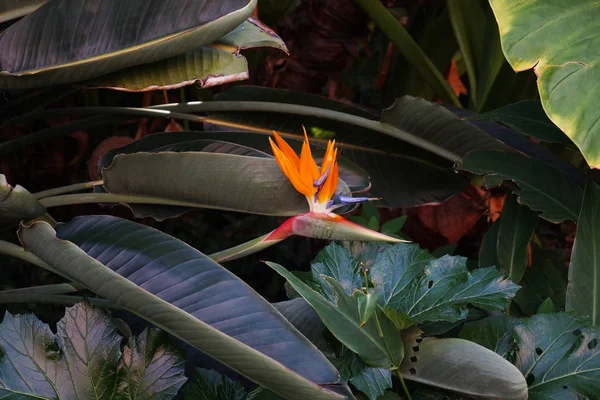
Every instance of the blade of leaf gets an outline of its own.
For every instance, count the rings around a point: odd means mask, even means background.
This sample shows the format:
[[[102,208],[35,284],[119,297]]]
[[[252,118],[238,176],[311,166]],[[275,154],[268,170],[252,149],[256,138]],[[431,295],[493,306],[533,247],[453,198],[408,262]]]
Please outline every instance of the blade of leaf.
[[[22,17],[32,12],[48,1],[49,0],[0,0],[0,23],[8,21]]]
[[[92,78],[127,67],[151,62],[181,54],[217,40],[247,19],[256,5],[256,0],[238,0],[223,2],[212,0],[200,0],[186,3],[183,7],[176,1],[152,0],[148,1],[134,0],[113,4],[98,0],[84,0],[74,8],[69,0],[56,0],[43,5],[27,17],[19,21],[6,30],[0,38],[0,85],[6,88],[20,88],[46,86],[50,84],[65,83]],[[58,51],[66,43],[72,51]],[[121,29],[125,26],[139,27],[133,30]]]
[[[39,223],[20,229],[19,236],[24,244],[43,259],[99,295],[140,316],[258,383],[292,399],[302,399],[309,395],[326,400],[341,397],[308,380],[304,375],[320,383],[335,384],[338,379],[337,373],[324,357],[271,306],[238,278],[191,247],[165,234],[148,227],[114,217],[102,216],[78,217],[68,224],[59,225],[59,238],[49,224]]]
[[[586,185],[572,254],[569,269],[569,281],[566,294],[566,311],[573,311],[577,314],[590,317],[593,325],[598,326],[600,322],[600,240],[598,233],[600,218],[597,211],[600,206],[600,188],[593,180],[589,179]]]
[[[474,151],[466,156],[457,168],[479,174],[490,175],[493,180],[493,185],[497,185],[504,180],[513,180],[520,188],[518,193],[520,203],[529,206],[532,210],[541,211],[540,217],[558,224],[568,218],[576,223],[583,195],[583,191],[567,175],[555,168],[543,162],[515,153],[508,153],[497,151]]]
[[[528,256],[528,247],[532,239],[538,220],[537,213],[530,210],[529,207],[518,204],[515,194],[509,196],[505,201],[500,220],[497,239],[497,246],[498,268],[514,282],[519,283],[523,277],[527,268]]]
[[[504,315],[485,318],[481,320],[465,324],[460,332],[459,338],[471,341],[487,348],[504,357],[507,357],[513,343],[513,332],[515,327],[521,322],[519,319]]]
[[[501,216],[500,218],[493,223],[483,237],[478,260],[480,268],[490,267],[499,265],[498,256],[497,246],[498,240],[498,233],[500,224]]]
[[[460,393],[469,396],[496,399],[505,399],[524,400],[528,398],[527,385],[523,376],[518,369],[500,356],[482,346],[466,340],[452,338],[444,339],[426,338],[420,339],[413,339],[407,343],[408,352],[401,367],[401,371],[405,379]]]

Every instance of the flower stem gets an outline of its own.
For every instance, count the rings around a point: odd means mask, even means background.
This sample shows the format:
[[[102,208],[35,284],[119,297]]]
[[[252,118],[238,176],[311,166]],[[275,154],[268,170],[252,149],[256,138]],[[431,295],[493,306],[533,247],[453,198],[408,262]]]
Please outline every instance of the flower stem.
[[[223,250],[207,256],[217,262],[221,262],[230,261],[254,253],[271,246],[279,242],[284,239],[269,240],[265,240],[272,232],[269,233],[234,247]]]
[[[405,393],[408,400],[412,400],[412,398],[408,389],[403,378],[401,371],[398,369],[397,368],[396,372],[399,379],[404,392]]]

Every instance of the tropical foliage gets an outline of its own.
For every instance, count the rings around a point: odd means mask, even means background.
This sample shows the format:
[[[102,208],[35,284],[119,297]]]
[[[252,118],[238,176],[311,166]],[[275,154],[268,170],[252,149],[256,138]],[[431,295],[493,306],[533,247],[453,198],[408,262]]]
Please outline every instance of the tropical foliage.
[[[216,0],[111,2],[96,0],[0,1],[0,87],[2,91],[0,165],[0,397],[26,399],[182,399],[186,400],[353,399],[600,399],[597,354],[600,318],[600,236],[597,135],[595,24],[600,8],[594,1],[448,0],[444,2],[385,0],[331,0],[327,6],[316,0]]]

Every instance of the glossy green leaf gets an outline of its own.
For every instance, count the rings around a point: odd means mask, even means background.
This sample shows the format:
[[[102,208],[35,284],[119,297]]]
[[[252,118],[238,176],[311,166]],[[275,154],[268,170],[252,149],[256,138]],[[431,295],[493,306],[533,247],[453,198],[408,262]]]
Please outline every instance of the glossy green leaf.
[[[16,316],[7,313],[0,325],[0,348],[2,356],[0,360],[0,395],[5,398],[34,399],[100,399],[111,398],[116,392],[119,399],[172,399],[186,380],[184,376],[184,362],[179,352],[167,343],[165,334],[155,330],[146,330],[138,336],[128,340],[122,351],[120,346],[122,338],[116,331],[116,325],[106,314],[86,304],[79,304],[66,309],[65,317],[58,322],[56,335],[32,314]]]
[[[0,220],[4,220],[13,222],[21,220],[30,220],[44,214],[46,210],[32,194],[26,189],[19,185],[11,186],[7,181],[5,175],[0,174]]]
[[[527,206],[518,204],[515,194],[508,196],[505,201],[501,216],[498,231],[497,244],[498,268],[502,272],[513,282],[519,283],[523,277],[527,268],[528,258],[528,247],[532,239],[538,220],[537,213],[532,211]]]
[[[567,266],[564,260],[565,256],[562,251],[553,249],[541,248],[536,245],[532,245],[532,257],[533,265],[527,269],[524,277],[520,283],[522,287],[517,293],[513,300],[519,307],[524,314],[530,316],[536,313],[538,309],[545,300],[550,298],[557,307],[564,310],[565,302],[565,295],[567,288]]]
[[[536,314],[553,313],[557,312],[558,310],[551,298],[547,298],[539,307],[536,312]]]
[[[335,389],[339,378],[334,368],[316,348],[283,318],[274,308],[242,281],[201,253],[176,239],[146,226],[109,216],[87,216],[58,226],[58,236],[48,224],[40,223],[20,229],[19,236],[26,247],[73,280],[78,282],[116,305],[136,314],[254,381],[291,399],[315,398],[330,399],[343,397],[315,383],[328,384],[328,388]]]
[[[388,368],[395,365],[399,365],[403,356],[403,346],[401,345],[400,334],[386,318],[379,318],[381,324],[386,324],[384,333],[384,338],[380,337],[378,328],[374,318],[361,327],[358,306],[358,300],[354,297],[347,294],[342,286],[330,277],[324,277],[325,282],[330,286],[336,302],[331,301],[305,284],[305,283],[279,264],[267,262],[267,265],[273,269],[287,280],[290,285],[315,309],[328,329],[340,342],[359,355],[370,366]],[[385,335],[388,330],[391,335]]]
[[[183,400],[244,400],[247,398],[245,390],[239,382],[234,381],[227,377],[222,375],[215,371],[201,368],[196,368],[196,377],[183,388]]]
[[[508,356],[513,344],[513,333],[514,327],[520,323],[519,319],[504,315],[499,315],[485,318],[481,320],[465,324],[462,329],[459,335],[460,338],[474,342],[485,347],[506,358]]]
[[[592,167],[600,167],[600,128],[597,124],[598,114],[595,100],[598,96],[593,82],[597,81],[600,74],[600,70],[596,62],[599,54],[597,49],[598,37],[595,33],[596,20],[600,14],[600,7],[595,0],[572,1],[567,3],[542,0],[525,0],[517,2],[509,0],[489,0],[499,26],[504,54],[515,71],[521,71],[533,68],[538,78],[538,88],[543,106],[550,119],[578,146],[585,158]]]
[[[174,89],[190,85],[196,84],[202,88],[206,88],[226,83],[249,79],[247,60],[242,56],[215,48],[207,47],[201,47],[191,51],[162,60],[147,64],[139,65],[116,71],[85,82],[86,86],[101,88],[107,88],[131,92],[137,92]]]
[[[515,327],[514,338],[517,351],[515,361],[516,365],[525,376],[529,385],[529,400],[540,400],[555,397],[559,394],[561,399],[592,399],[600,396],[600,360],[598,343],[600,339],[600,332],[596,329],[588,329],[579,321],[567,313],[557,313],[536,315]]]
[[[600,325],[600,238],[598,234],[600,227],[600,216],[598,212],[600,205],[600,188],[591,178],[586,185],[583,201],[569,268],[569,282],[566,293],[566,311],[573,311],[578,315],[590,317],[593,325]]]
[[[401,371],[405,379],[460,393],[470,397],[477,397],[489,399],[518,400],[524,400],[528,398],[526,381],[518,369],[493,351],[467,340],[451,338],[447,339],[425,338],[416,337],[407,342],[407,354],[401,367]]]
[[[399,217],[386,221],[381,228],[381,232],[386,234],[399,233],[400,233],[400,231],[404,225],[407,219],[406,215]]]
[[[499,122],[511,128],[520,133],[546,142],[563,144],[568,145],[572,143],[570,139],[550,120],[544,111],[539,100],[526,100],[511,104],[501,108],[483,113],[473,118],[477,120],[487,120]]]
[[[215,41],[234,29],[250,16],[256,4],[256,0],[237,0],[224,3],[214,0],[197,0],[186,3],[182,8],[179,3],[154,0],[149,2],[139,0],[123,2],[116,5],[98,0],[85,0],[76,8],[67,0],[57,0],[45,4],[27,17],[17,22],[4,32],[0,40],[0,85],[6,88],[27,88],[85,80],[128,67],[152,62],[182,54]],[[123,26],[137,27],[124,31]],[[67,45],[70,51],[60,51]]]
[[[460,165],[459,169],[483,175],[488,175],[496,185],[503,180],[513,180],[519,187],[519,202],[528,206],[533,210],[541,212],[540,217],[556,223],[569,219],[576,222],[577,220],[583,195],[582,189],[578,186],[563,172],[541,161],[516,153],[511,153],[496,151],[479,151],[468,154]]]
[[[49,0],[0,0],[0,23],[8,21],[22,17],[32,12],[48,1]]]
[[[357,289],[352,295],[357,298],[358,302],[359,315],[360,319],[360,325],[363,326],[375,313],[377,309],[378,299],[377,293],[372,291],[368,293],[365,293]]]
[[[421,249],[415,244],[399,243],[379,253],[370,270],[371,278],[379,295],[380,305],[385,308],[389,307],[400,316],[406,315],[415,323],[430,321],[446,321],[451,322],[463,319],[467,316],[466,304],[470,304],[487,309],[502,309],[520,287],[506,279],[493,267],[468,271],[465,258],[446,255],[436,260],[426,251]]]

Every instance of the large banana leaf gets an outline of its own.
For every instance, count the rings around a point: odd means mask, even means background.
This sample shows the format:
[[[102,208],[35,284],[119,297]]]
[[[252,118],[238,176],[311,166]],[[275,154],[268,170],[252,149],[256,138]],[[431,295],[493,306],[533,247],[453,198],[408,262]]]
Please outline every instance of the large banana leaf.
[[[538,87],[543,107],[550,118],[578,146],[585,158],[592,167],[600,168],[600,126],[596,123],[600,117],[596,100],[599,96],[597,83],[600,78],[600,67],[596,61],[600,55],[600,37],[596,32],[598,18],[600,17],[600,4],[595,0],[561,1],[535,0],[489,0],[499,26],[504,54],[516,72],[533,68],[538,77]]]
[[[74,280],[119,306],[136,314],[258,383],[290,399],[333,399],[342,397],[318,385],[335,385],[339,379],[337,372],[322,354],[268,303],[241,280],[201,253],[173,237],[140,224],[110,216],[90,216],[77,218],[66,224],[58,225],[56,233],[48,224],[38,223],[20,229],[19,236],[24,245],[32,252]]]
[[[147,64],[135,66],[114,72],[88,81],[87,85],[97,87],[103,87],[126,91],[142,91],[177,88],[195,83],[204,88],[235,81],[243,80],[248,78],[248,67],[246,59],[239,54],[240,50],[259,46],[274,47],[287,52],[287,48],[283,42],[273,31],[256,19],[251,17],[218,41],[206,46],[163,60]]]
[[[157,61],[178,55],[215,41],[234,29],[250,16],[257,0],[233,0],[225,2],[218,0],[195,0],[182,3],[176,0],[134,0],[123,2],[108,2],[100,0],[83,0],[74,5],[70,0],[54,0],[44,5],[6,30],[0,38],[0,86],[7,88],[23,88],[78,81],[92,78],[131,66]]]
[[[0,173],[0,221],[4,221],[9,220],[13,222],[23,219],[28,220],[38,217],[46,212],[45,208],[39,202],[28,190],[19,185],[11,186],[6,180],[6,176]]]
[[[302,124],[317,140],[334,138],[343,150],[342,155],[369,172],[373,183],[372,194],[383,199],[383,203],[390,206],[403,207],[441,201],[462,188],[462,181],[450,171],[452,163],[459,160],[468,152],[475,149],[493,149],[506,148],[503,144],[467,122],[459,120],[454,114],[441,106],[408,96],[400,99],[390,108],[383,112],[379,121],[377,116],[360,109],[317,96],[288,91],[245,86],[234,88],[217,96],[215,100],[241,104],[236,112],[211,112],[207,121],[216,126],[234,127],[256,132],[269,133],[272,128],[291,137],[302,138]],[[244,101],[259,101],[273,103],[270,109],[263,112],[243,112]],[[289,105],[320,107],[323,115],[282,110]],[[192,109],[181,108],[180,111]]]

